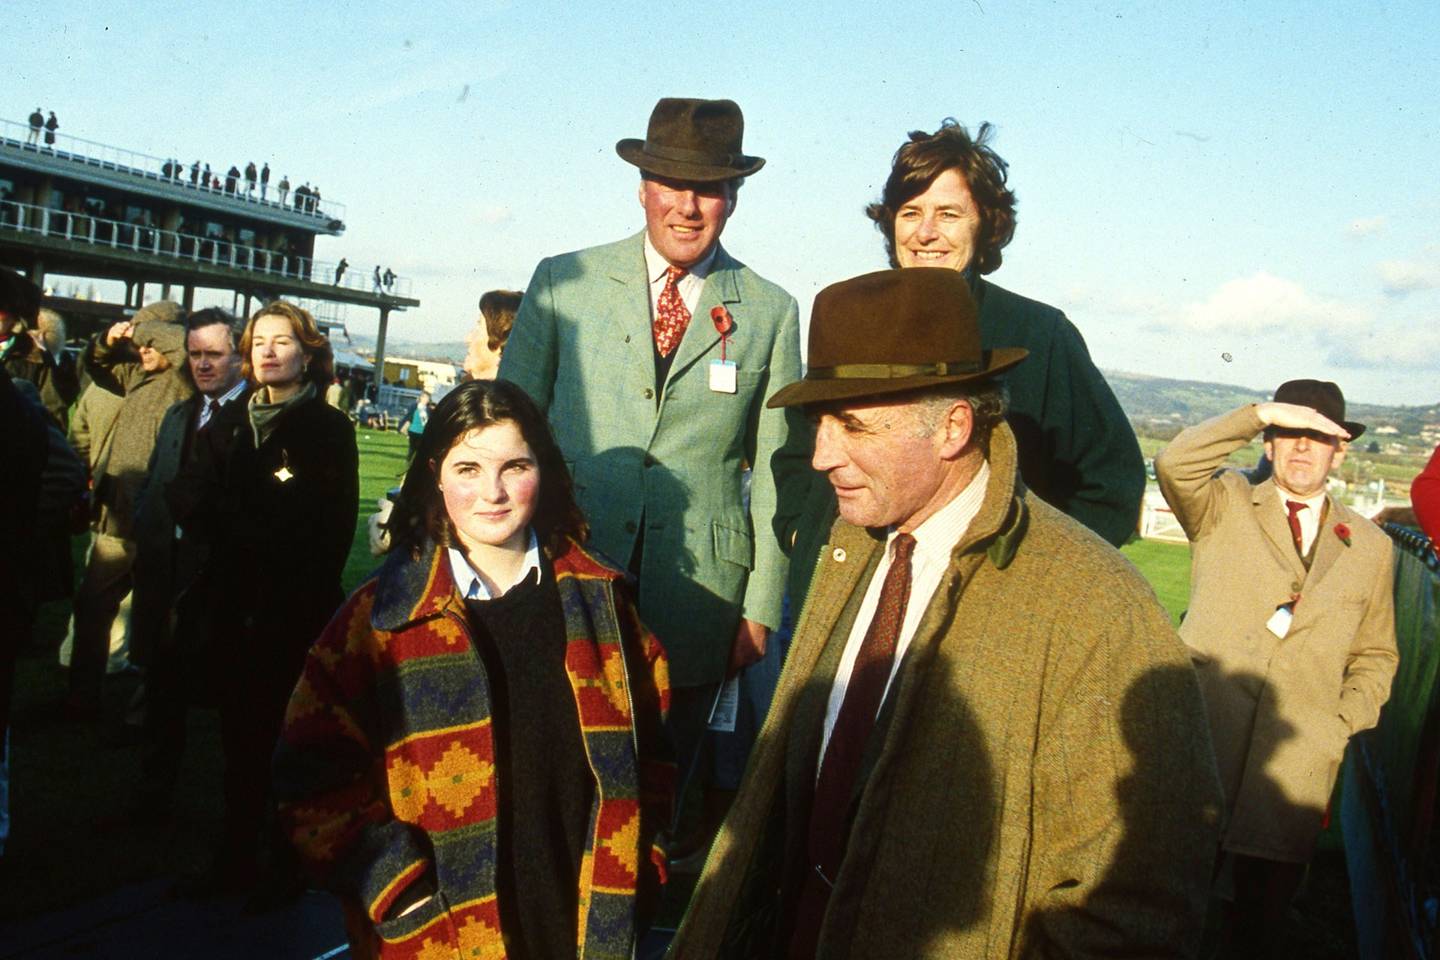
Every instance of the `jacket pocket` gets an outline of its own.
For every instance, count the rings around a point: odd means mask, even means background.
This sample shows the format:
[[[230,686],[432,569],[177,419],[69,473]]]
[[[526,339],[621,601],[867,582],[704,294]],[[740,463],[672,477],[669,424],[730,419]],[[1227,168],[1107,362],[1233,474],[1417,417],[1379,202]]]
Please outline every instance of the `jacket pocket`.
[[[739,530],[715,521],[712,524],[713,547],[717,558],[731,562],[747,570],[752,570],[754,562],[752,537],[748,531]]]

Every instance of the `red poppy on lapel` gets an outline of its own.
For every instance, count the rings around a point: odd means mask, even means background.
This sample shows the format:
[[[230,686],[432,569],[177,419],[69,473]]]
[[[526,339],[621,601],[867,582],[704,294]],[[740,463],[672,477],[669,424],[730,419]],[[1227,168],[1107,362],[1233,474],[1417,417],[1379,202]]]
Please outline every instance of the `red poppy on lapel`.
[[[1336,524],[1334,528],[1335,533],[1347,547],[1351,546],[1351,531],[1347,524],[1342,522]]]
[[[711,319],[718,333],[722,336],[728,335],[734,328],[734,320],[727,308],[722,305],[716,305],[710,312]]]

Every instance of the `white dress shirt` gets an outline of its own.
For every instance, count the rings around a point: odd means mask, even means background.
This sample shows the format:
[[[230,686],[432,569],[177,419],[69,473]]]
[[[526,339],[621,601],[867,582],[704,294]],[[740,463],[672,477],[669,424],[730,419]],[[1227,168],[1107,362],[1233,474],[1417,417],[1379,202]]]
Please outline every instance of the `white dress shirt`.
[[[986,461],[970,483],[957,496],[916,528],[912,534],[916,542],[911,558],[911,587],[885,693],[880,702],[882,706],[922,617],[950,562],[953,548],[965,534],[982,504],[991,471]],[[891,563],[896,530],[889,531],[885,552],[870,581],[846,643],[830,693],[824,724],[820,755],[822,759],[846,694],[847,686],[866,633],[875,614],[885,578]]]
[[[698,263],[688,268],[686,274],[676,282],[677,290],[693,319],[702,289],[714,262],[717,245]],[[665,287],[667,271],[671,265],[654,247],[647,232],[644,237],[643,246],[650,294],[651,316],[656,316],[658,300]]]
[[[482,579],[469,562],[462,551],[451,546],[448,550],[448,556],[454,581],[462,598],[466,600],[475,599],[486,601],[494,598]],[[503,595],[515,586],[525,581],[532,571],[540,571],[540,554],[538,541],[532,527],[527,532],[528,539],[524,565],[510,583],[503,585],[499,595]]]
[[[1289,512],[1286,502],[1292,500],[1305,504],[1306,508],[1297,512],[1302,534],[1301,555],[1307,557],[1317,535],[1326,496],[1324,490],[1309,498],[1300,498],[1286,493],[1277,487],[1282,514],[1286,517],[1287,525]]]
[[[245,388],[247,382],[242,378],[225,393],[213,399],[215,403],[224,406],[241,395]],[[211,398],[202,397],[196,430],[203,429],[207,424],[212,415]]]

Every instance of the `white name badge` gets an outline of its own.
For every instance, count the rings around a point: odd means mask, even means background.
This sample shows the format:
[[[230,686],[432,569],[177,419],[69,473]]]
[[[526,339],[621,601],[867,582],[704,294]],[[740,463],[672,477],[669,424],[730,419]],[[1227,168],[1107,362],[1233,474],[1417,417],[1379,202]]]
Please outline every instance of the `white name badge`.
[[[1290,603],[1278,607],[1266,624],[1267,629],[1278,638],[1284,638],[1291,626],[1293,619],[1293,614]]]
[[[737,368],[735,362],[726,360],[712,360],[709,366],[709,389],[713,392],[733,394],[737,393]]]

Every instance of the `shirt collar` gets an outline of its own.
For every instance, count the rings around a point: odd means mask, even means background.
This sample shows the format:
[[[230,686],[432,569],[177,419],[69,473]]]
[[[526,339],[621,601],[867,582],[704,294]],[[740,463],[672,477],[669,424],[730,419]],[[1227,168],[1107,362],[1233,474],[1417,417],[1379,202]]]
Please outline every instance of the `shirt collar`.
[[[484,601],[494,599],[489,590],[469,562],[462,551],[452,546],[447,551],[453,577],[460,596],[465,600],[475,599]],[[501,595],[528,578],[532,570],[536,571],[540,570],[540,554],[538,540],[532,527],[527,531],[528,539],[524,565],[514,581],[504,586]]]
[[[240,378],[227,392],[217,397],[213,398],[215,402],[222,406],[239,397],[246,387],[246,382],[244,378]],[[208,401],[212,398],[205,398],[208,407]]]
[[[647,270],[647,281],[653,284],[662,281],[667,270],[671,265],[653,245],[647,230],[644,234],[643,247]],[[688,275],[702,281],[707,278],[713,265],[719,245],[717,241],[703,259],[686,269]]]
[[[1322,489],[1319,493],[1307,498],[1296,497],[1285,492],[1277,484],[1276,489],[1282,508],[1289,510],[1285,506],[1286,502],[1293,500],[1304,504],[1315,512],[1317,517],[1319,514],[1320,508],[1327,496],[1327,492]]]
[[[962,491],[918,526],[912,534],[916,542],[915,552],[932,559],[947,558],[967,530],[982,505],[991,472],[988,461],[982,461],[981,468]],[[887,548],[898,532],[892,529],[887,539]]]

